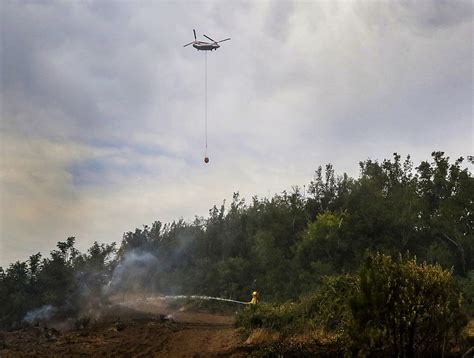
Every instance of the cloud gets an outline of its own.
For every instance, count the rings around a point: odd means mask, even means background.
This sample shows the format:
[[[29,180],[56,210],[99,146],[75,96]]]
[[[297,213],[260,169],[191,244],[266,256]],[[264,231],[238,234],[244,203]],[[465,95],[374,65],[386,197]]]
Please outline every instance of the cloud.
[[[444,0],[428,0],[416,2],[399,2],[381,3],[359,2],[356,7],[356,11],[368,24],[380,27],[400,24],[406,26],[405,30],[416,31],[419,35],[423,32],[428,35],[434,31],[448,28],[471,22],[473,14],[473,9],[472,2],[465,0],[448,1]]]
[[[272,2],[268,3],[268,8],[266,12],[266,16],[264,24],[264,31],[277,41],[285,43],[289,33],[291,29],[290,24],[290,20],[294,10],[295,4],[291,2],[285,2]]]
[[[357,175],[359,159],[388,157],[395,151],[413,156],[415,160],[427,159],[432,150],[445,150],[452,158],[472,153],[472,4],[468,2],[293,2],[113,2],[109,1],[55,2],[6,2],[2,3],[1,164],[0,266],[38,251],[47,252],[59,240],[76,235],[82,250],[96,240],[102,242],[119,241],[123,232],[157,220],[190,219],[195,215],[206,215],[208,209],[239,190],[246,196],[265,195],[308,183],[315,168],[330,161],[338,171]],[[208,54],[208,124],[210,165],[204,166],[204,53],[181,47],[192,39],[193,27],[201,40],[205,34],[217,39],[232,37],[217,51]]]

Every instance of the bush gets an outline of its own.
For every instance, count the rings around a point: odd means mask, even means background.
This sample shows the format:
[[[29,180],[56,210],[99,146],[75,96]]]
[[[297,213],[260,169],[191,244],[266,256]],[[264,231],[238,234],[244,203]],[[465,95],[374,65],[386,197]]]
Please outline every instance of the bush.
[[[357,287],[357,278],[352,275],[341,275],[337,276],[325,277],[320,288],[311,294],[302,297],[299,302],[289,302],[282,304],[270,304],[260,303],[243,311],[237,316],[236,325],[244,328],[248,331],[257,328],[264,328],[272,330],[276,330],[284,334],[288,334],[301,333],[314,330],[323,330],[329,333],[344,335],[347,330],[347,326],[350,319],[349,299]]]
[[[417,264],[416,259],[409,259],[401,256],[397,259],[393,259],[389,256],[381,254],[368,255],[360,271],[360,288],[352,298],[350,304],[353,318],[351,335],[355,345],[365,351],[381,351],[404,357],[412,357],[416,354],[428,354],[445,351],[451,339],[459,335],[466,322],[461,310],[461,295],[454,283],[452,271],[442,269],[439,265]]]
[[[463,294],[464,298],[464,301],[469,314],[472,318],[474,315],[474,270],[470,270],[472,271],[469,271],[466,278],[459,278],[459,280]]]
[[[299,318],[295,308],[298,306],[294,303],[289,302],[280,305],[274,304],[259,303],[258,305],[249,305],[247,309],[245,309],[238,314],[236,318],[236,326],[244,328],[247,333],[254,329],[259,328],[263,328],[280,331],[289,331],[293,330],[294,322]]]
[[[237,317],[236,324],[248,332],[257,328],[261,328],[277,331],[285,336],[290,336],[309,333],[312,341],[319,346],[337,345],[341,351],[350,354],[410,357],[452,351],[461,332],[467,321],[461,306],[462,296],[454,281],[451,271],[445,270],[438,265],[418,264],[415,259],[401,257],[397,259],[381,254],[368,255],[358,275],[342,275],[323,278],[323,283],[320,288],[311,294],[303,297],[297,302],[288,302],[284,304],[259,304],[243,311]]]

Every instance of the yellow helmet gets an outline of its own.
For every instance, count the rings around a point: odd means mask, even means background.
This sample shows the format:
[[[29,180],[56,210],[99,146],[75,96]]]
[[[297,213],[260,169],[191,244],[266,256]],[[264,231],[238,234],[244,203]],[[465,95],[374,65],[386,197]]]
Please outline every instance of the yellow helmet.
[[[252,294],[252,296],[257,296],[257,292],[255,291],[253,291]]]

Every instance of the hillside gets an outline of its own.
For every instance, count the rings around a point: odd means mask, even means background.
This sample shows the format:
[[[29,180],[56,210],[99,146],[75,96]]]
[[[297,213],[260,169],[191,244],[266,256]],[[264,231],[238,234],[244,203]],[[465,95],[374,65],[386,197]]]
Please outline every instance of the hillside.
[[[361,172],[358,178],[337,175],[331,165],[317,169],[306,191],[298,187],[269,198],[254,197],[248,202],[235,193],[231,202],[211,209],[207,218],[197,217],[191,223],[180,220],[165,224],[158,221],[124,234],[120,245],[95,243],[84,254],[75,248],[76,237],[69,237],[46,257],[37,252],[25,262],[17,262],[0,271],[0,329],[16,333],[4,333],[9,354],[30,349],[102,349],[107,352],[117,345],[127,349],[158,352],[176,349],[189,353],[209,348],[208,354],[239,354],[250,349],[232,327],[234,314],[225,316],[175,311],[177,307],[161,305],[157,302],[133,301],[133,295],[144,292],[150,295],[202,295],[248,302],[251,291],[258,291],[261,303],[250,310],[241,310],[236,319],[247,338],[257,331],[269,341],[287,342],[276,351],[292,352],[293,339],[300,353],[306,352],[308,339],[328,349],[341,338],[344,351],[397,353],[432,352],[442,349],[456,353],[471,341],[460,333],[474,313],[474,180],[470,171],[463,167],[463,157],[453,161],[441,152],[432,152],[433,162],[421,162],[416,167],[408,156],[403,162],[398,154],[381,162],[369,160],[360,163]],[[48,342],[51,333],[34,327],[42,322],[47,322],[49,327],[74,329]],[[98,323],[78,333],[75,329],[91,322]],[[122,307],[118,315],[115,304]],[[162,318],[171,314],[172,320]]]

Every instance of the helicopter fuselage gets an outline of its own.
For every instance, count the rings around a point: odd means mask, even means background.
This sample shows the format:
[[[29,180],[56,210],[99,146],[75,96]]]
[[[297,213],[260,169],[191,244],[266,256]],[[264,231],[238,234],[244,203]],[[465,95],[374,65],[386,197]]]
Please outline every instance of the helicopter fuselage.
[[[193,47],[197,49],[198,50],[209,51],[216,50],[221,46],[216,43],[211,43],[198,41],[193,44]]]

